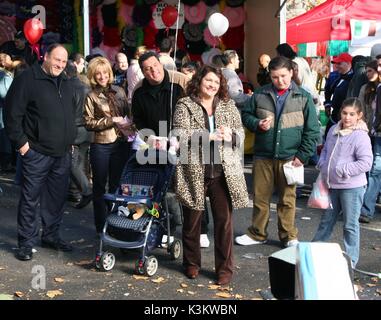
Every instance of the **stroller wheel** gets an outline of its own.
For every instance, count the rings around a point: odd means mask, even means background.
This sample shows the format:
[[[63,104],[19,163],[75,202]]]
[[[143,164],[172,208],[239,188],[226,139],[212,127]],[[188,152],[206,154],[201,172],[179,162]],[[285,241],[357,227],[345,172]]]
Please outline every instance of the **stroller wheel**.
[[[102,271],[109,271],[114,267],[115,263],[115,256],[113,253],[109,252],[104,252],[101,256],[98,263],[96,263],[96,267]]]
[[[151,277],[152,276],[157,272],[158,266],[158,262],[157,258],[153,256],[148,256],[144,264],[144,274]]]
[[[170,247],[170,251],[171,259],[174,260],[178,259],[180,257],[182,250],[182,245],[180,241],[181,240],[175,239],[172,243]]]

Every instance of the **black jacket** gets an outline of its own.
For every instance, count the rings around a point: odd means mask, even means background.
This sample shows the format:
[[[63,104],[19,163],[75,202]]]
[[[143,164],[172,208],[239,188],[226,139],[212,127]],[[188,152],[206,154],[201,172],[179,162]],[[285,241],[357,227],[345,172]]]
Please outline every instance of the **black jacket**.
[[[57,157],[62,156],[68,151],[74,140],[76,134],[75,117],[75,108],[74,89],[72,84],[63,73],[58,78],[57,83],[43,71],[40,65],[36,63],[29,69],[25,71],[19,76],[15,78],[7,94],[5,102],[5,126],[10,139],[18,150],[28,141],[31,148],[45,155]]]
[[[341,76],[335,81],[333,94],[330,106],[332,107],[332,113],[331,115],[333,122],[334,120],[336,124],[340,119],[340,109],[344,100],[346,99],[349,84],[353,76],[353,70],[350,70],[349,72],[343,75],[339,75]]]
[[[85,127],[85,123],[83,114],[85,102],[87,95],[91,88],[86,84],[80,80],[78,76],[74,76],[74,77],[70,79],[73,85],[75,93],[74,97],[76,106],[75,121],[77,128],[77,132],[76,137],[74,143],[75,145],[79,145],[83,143],[92,141],[92,132],[87,131]]]
[[[168,135],[171,128],[172,119],[176,104],[179,99],[185,95],[184,88],[187,79],[185,75],[174,71],[172,76],[170,78],[168,70],[164,70],[165,75],[162,83],[156,86],[153,86],[145,79],[137,84],[132,99],[132,110],[133,120],[138,130],[145,129],[150,129],[154,131],[155,135]],[[159,132],[159,121],[166,121],[167,125],[166,128],[167,132]],[[171,85],[173,81],[172,110],[170,105],[171,97]]]

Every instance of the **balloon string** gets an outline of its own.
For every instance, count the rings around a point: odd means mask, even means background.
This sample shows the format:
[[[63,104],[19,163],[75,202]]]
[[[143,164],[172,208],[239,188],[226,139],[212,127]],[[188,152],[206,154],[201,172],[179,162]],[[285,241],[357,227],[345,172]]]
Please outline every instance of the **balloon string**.
[[[178,0],[177,11],[176,27],[174,49],[174,59],[176,65],[177,44],[178,34],[179,25],[180,9],[181,2],[182,1]],[[173,106],[173,93],[174,83],[173,81],[174,73],[175,72],[171,73],[170,81],[171,81],[170,101],[170,114],[169,125],[170,131],[172,128]],[[177,70],[172,70],[175,71]]]
[[[35,43],[37,44],[30,45],[30,46],[32,50],[32,52],[35,52],[37,56],[37,59],[40,60],[40,49],[39,44]]]

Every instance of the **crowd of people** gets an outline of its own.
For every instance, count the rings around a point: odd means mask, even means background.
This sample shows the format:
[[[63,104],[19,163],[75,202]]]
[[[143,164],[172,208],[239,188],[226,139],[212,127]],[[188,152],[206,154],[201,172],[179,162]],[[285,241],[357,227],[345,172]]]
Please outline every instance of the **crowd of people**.
[[[226,50],[201,63],[185,57],[179,67],[171,56],[173,43],[167,38],[161,42],[159,52],[139,46],[131,60],[121,51],[115,57],[115,64],[100,54],[84,57],[79,53],[68,53],[62,44],[53,44],[45,50],[42,61],[38,63],[27,47],[17,44],[24,36],[18,32],[13,43],[0,46],[0,140],[2,169],[7,170],[12,163],[12,153],[17,160],[16,181],[21,187],[17,219],[19,249],[15,256],[20,260],[30,260],[40,237],[42,246],[69,252],[73,247],[61,238],[60,229],[65,202],[69,199],[78,210],[93,202],[94,222],[97,234],[102,232],[108,212],[103,196],[107,192],[113,193],[117,190],[123,169],[131,155],[154,137],[169,137],[175,131],[180,153],[172,186],[167,195],[172,221],[172,235],[178,225],[182,225],[183,263],[185,276],[196,279],[201,268],[201,247],[209,247],[208,230],[209,213],[206,198],[209,198],[214,225],[214,245],[216,282],[221,285],[229,284],[233,276],[233,234],[232,209],[247,207],[249,197],[243,172],[242,160],[245,129],[255,134],[253,177],[253,217],[246,234],[236,237],[235,242],[241,246],[263,244],[267,242],[271,199],[275,188],[277,192],[278,237],[284,247],[296,246],[299,241],[295,221],[297,186],[287,184],[283,168],[290,161],[295,168],[307,165],[310,158],[317,157],[317,145],[321,138],[321,124],[319,118],[321,103],[308,62],[296,54],[288,44],[281,44],[276,48],[277,56],[272,58],[266,54],[259,56],[258,86],[255,91],[245,90],[237,71],[240,65],[239,55],[233,50]],[[329,119],[324,136],[325,143],[317,165],[329,189],[332,205],[324,214],[313,241],[328,241],[340,212],[344,218],[344,249],[355,266],[359,258],[360,222],[371,222],[381,184],[380,155],[381,146],[380,129],[381,91],[379,87],[381,71],[381,55],[361,60],[354,66],[355,58],[344,52],[333,59],[334,70],[326,81],[324,108]],[[39,234],[38,216],[42,220],[42,235]],[[167,244],[174,240],[162,238]]]

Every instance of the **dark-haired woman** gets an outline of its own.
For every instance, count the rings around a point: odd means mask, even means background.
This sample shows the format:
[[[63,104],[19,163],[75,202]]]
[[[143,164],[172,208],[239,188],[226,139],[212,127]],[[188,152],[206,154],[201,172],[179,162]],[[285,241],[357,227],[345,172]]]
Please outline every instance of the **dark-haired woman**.
[[[369,81],[360,88],[359,98],[364,108],[364,120],[368,127],[370,135],[372,134],[372,130],[376,108],[376,92],[377,88],[380,83],[380,77],[377,70],[378,66],[377,60],[372,60],[366,64],[366,74]]]
[[[180,162],[176,169],[175,189],[183,207],[184,220],[182,235],[184,249],[183,262],[187,278],[195,279],[198,275],[201,265],[200,237],[202,213],[204,209],[204,197],[209,195],[214,223],[215,257],[215,269],[217,276],[217,283],[221,285],[227,284],[231,281],[233,273],[233,258],[232,249],[233,241],[232,208],[242,208],[248,204],[248,196],[241,161],[244,133],[239,113],[233,100],[228,97],[226,81],[220,70],[209,66],[203,66],[193,77],[187,87],[187,97],[180,99],[177,104],[173,122],[175,133],[180,137]]]

